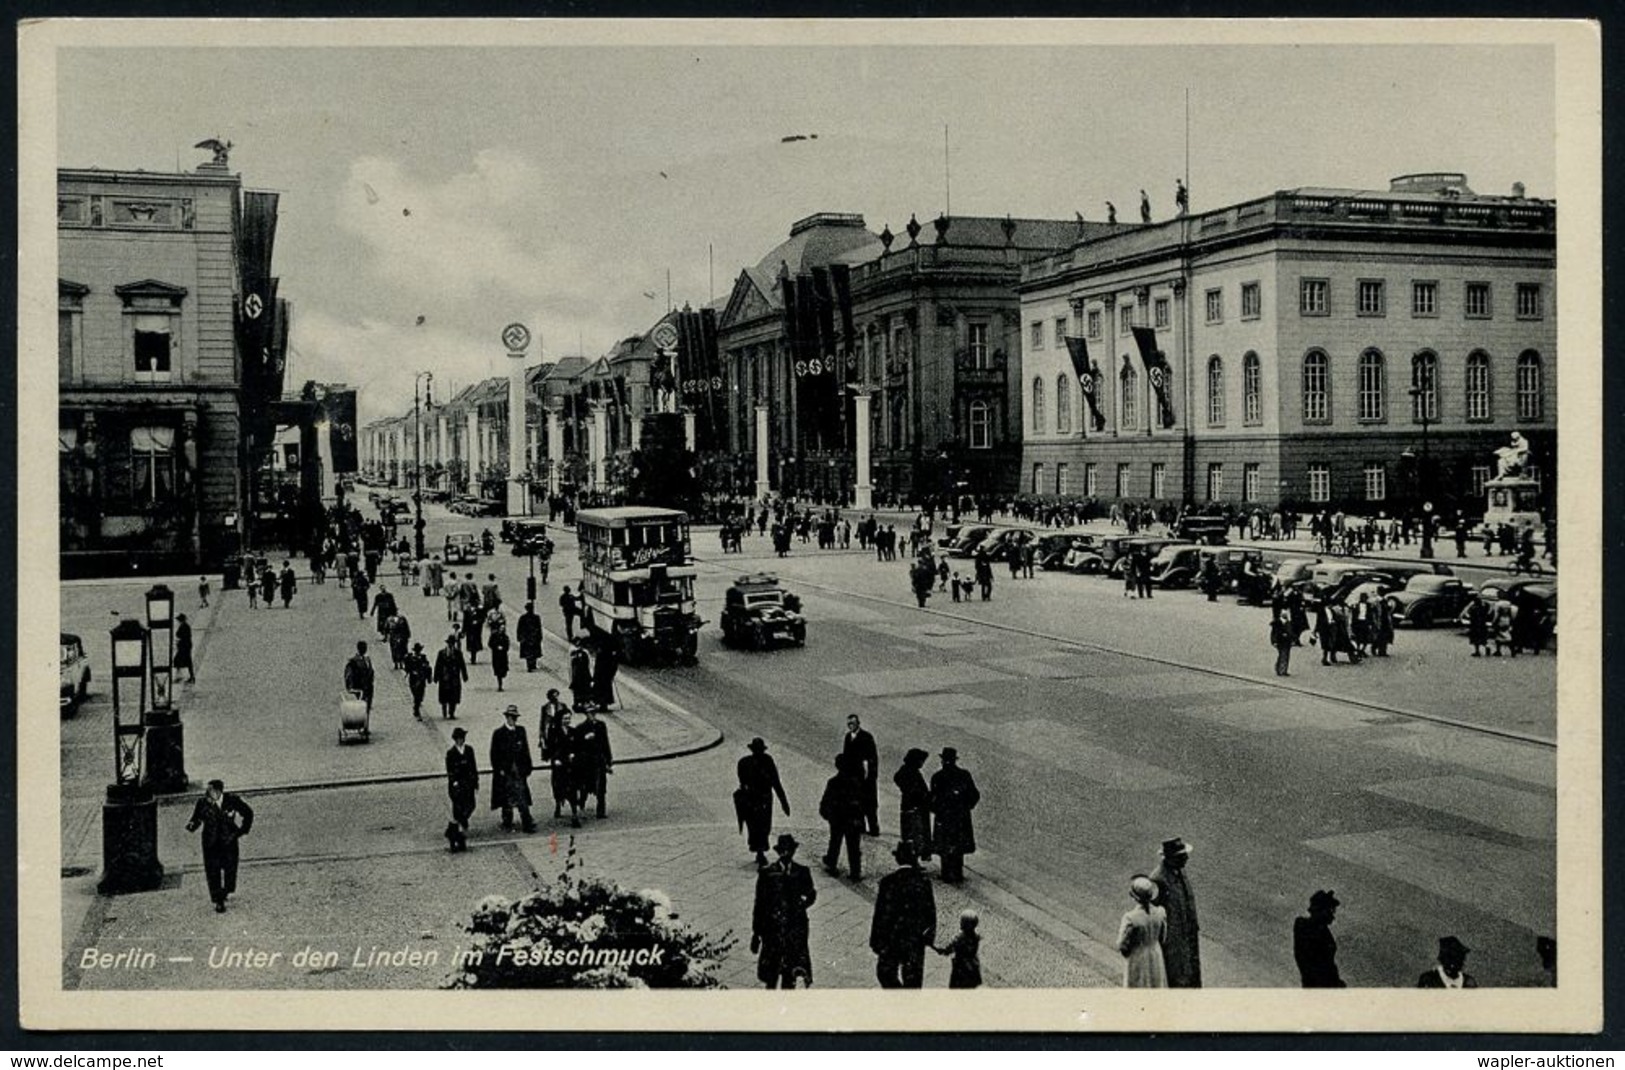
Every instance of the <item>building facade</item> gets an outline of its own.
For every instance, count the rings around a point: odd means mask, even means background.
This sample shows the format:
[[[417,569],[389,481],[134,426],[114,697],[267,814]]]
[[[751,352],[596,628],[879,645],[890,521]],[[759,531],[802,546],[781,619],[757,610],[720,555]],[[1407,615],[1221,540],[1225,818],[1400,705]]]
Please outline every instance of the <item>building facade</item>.
[[[1550,495],[1556,452],[1555,206],[1549,201],[1473,194],[1462,175],[1397,178],[1389,191],[1300,189],[1083,243],[1028,265],[1021,280],[1021,382],[1026,408],[1020,489],[1023,493],[1156,502],[1347,508],[1365,512],[1482,507],[1482,482],[1494,472],[1491,451],[1518,430],[1530,441]]]
[[[59,321],[59,507],[63,575],[214,568],[253,534],[253,478],[275,442],[269,406],[280,395],[289,313],[270,274],[277,210],[276,194],[244,193],[240,177],[228,171],[224,152],[193,172],[175,174],[69,168],[58,171]]]

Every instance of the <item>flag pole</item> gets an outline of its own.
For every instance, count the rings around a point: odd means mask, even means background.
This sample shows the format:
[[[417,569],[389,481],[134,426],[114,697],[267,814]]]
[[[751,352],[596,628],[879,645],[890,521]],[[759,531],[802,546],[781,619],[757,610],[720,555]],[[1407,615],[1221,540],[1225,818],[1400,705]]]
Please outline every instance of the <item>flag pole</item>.
[[[944,126],[944,165],[945,187],[945,205],[944,212],[945,216],[951,216],[951,179],[949,165],[949,126],[945,121]]]

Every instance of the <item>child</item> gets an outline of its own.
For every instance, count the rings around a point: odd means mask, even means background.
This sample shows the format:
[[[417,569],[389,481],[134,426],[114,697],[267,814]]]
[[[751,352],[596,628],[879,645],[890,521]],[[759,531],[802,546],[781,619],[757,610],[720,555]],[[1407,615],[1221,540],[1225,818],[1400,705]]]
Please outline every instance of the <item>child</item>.
[[[200,608],[207,608],[209,605],[210,583],[206,575],[200,577],[198,589],[200,600]]]
[[[953,955],[949,985],[949,989],[981,987],[981,975],[979,952],[980,937],[977,931],[979,916],[975,910],[967,909],[960,914],[960,932],[946,947],[932,947],[939,955]]]
[[[953,572],[951,580],[952,594],[953,602],[958,603],[961,601],[961,575],[957,572]],[[946,562],[944,562],[944,568],[946,568]]]

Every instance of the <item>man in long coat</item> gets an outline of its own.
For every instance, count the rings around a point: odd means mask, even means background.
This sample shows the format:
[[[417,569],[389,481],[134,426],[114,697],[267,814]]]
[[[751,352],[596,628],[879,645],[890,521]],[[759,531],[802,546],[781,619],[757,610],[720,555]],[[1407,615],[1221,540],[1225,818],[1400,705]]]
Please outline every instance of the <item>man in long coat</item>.
[[[492,785],[491,808],[501,810],[503,830],[513,830],[513,811],[518,810],[524,832],[535,832],[537,827],[529,810],[532,802],[528,779],[533,767],[527,734],[519,722],[520,712],[516,705],[509,705],[504,712],[505,723],[493,732],[489,753]]]
[[[394,596],[384,584],[379,584],[373,599],[372,609],[375,619],[375,626],[380,638],[387,639],[389,634],[388,625],[391,619],[397,615],[398,610]]]
[[[466,729],[459,727],[452,731],[453,746],[446,751],[445,762],[452,813],[452,822],[445,831],[453,852],[466,850],[466,833],[470,818],[476,807],[479,782],[479,774],[476,757],[472,748],[466,745]]]
[[[297,582],[295,573],[291,566],[291,562],[285,561],[279,577],[281,599],[285,609],[289,607],[297,588]]]
[[[754,898],[750,951],[758,954],[757,975],[767,988],[794,988],[798,975],[809,988],[812,981],[812,964],[808,945],[810,928],[807,911],[817,898],[810,869],[793,861],[799,843],[791,834],[780,834],[774,846],[777,860],[759,871]]]
[[[591,660],[583,638],[577,637],[574,641],[569,658],[569,685],[576,709],[582,710],[593,704],[594,692]]]
[[[877,955],[876,974],[882,988],[921,988],[923,984],[924,951],[934,943],[936,927],[936,905],[931,884],[921,868],[913,845],[905,840],[893,850],[899,868],[879,882],[869,939],[869,948]]]
[[[519,656],[526,662],[527,672],[534,672],[538,661],[542,658],[543,640],[543,628],[541,619],[534,609],[534,602],[526,602],[525,611],[517,619],[515,636],[519,647]]]
[[[549,765],[551,790],[555,804],[554,819],[560,818],[565,805],[570,806],[572,827],[579,827],[579,805],[573,779],[572,749],[576,738],[572,724],[572,713],[569,706],[559,701],[557,689],[550,689],[547,701],[542,708],[541,756]]]
[[[422,643],[414,643],[411,652],[406,655],[403,663],[412,700],[414,718],[422,719],[422,703],[426,693],[426,687],[433,674],[432,666],[423,650]]]
[[[1342,988],[1346,986],[1340,975],[1336,962],[1337,942],[1331,931],[1331,926],[1340,902],[1331,891],[1322,890],[1314,892],[1309,901],[1308,916],[1295,918],[1293,929],[1293,949],[1303,988]]]
[[[455,719],[457,707],[461,700],[462,686],[468,678],[467,666],[458,647],[455,633],[447,636],[445,647],[437,653],[432,675],[437,685],[437,699],[441,706],[443,719]]]
[[[489,640],[491,667],[497,683],[497,691],[503,691],[503,682],[509,670],[509,652],[512,644],[506,632],[500,623],[491,632]]]
[[[601,709],[607,710],[615,706],[616,698],[614,680],[618,670],[619,660],[619,641],[613,634],[605,637],[599,645],[594,659],[592,688],[596,705]]]
[[[747,832],[747,849],[755,853],[758,868],[765,868],[768,864],[765,854],[772,825],[773,800],[776,795],[784,815],[789,816],[790,808],[775,762],[767,753],[767,745],[759,736],[748,743],[749,753],[737,762],[738,791],[736,808]]]
[[[1151,875],[1159,890],[1156,902],[1164,907],[1167,919],[1163,951],[1169,987],[1202,988],[1199,940],[1199,927],[1195,897],[1186,872],[1190,849],[1180,837],[1163,842],[1161,859]]]
[[[227,898],[235,892],[239,853],[238,840],[250,831],[254,818],[253,809],[238,796],[225,793],[222,780],[210,780],[204,797],[198,800],[186,829],[192,833],[202,828],[202,849],[207,886],[216,912],[225,913]]]
[[[357,641],[356,652],[347,662],[344,669],[343,682],[345,690],[360,695],[365,702],[367,711],[370,715],[374,695],[375,675],[369,655],[367,641]]]
[[[972,811],[979,802],[980,794],[970,773],[957,765],[957,749],[948,746],[940,753],[941,767],[932,777],[930,784],[931,809],[933,814],[933,848],[941,858],[941,878],[951,884],[964,881],[963,856],[976,851]]]
[[[872,836],[878,836],[880,832],[878,821],[878,755],[876,743],[871,733],[861,727],[858,715],[849,715],[846,722],[847,730],[842,742],[842,752],[855,767],[861,769],[865,788],[863,813],[867,832]]]
[[[606,814],[607,776],[612,772],[613,760],[607,725],[598,718],[596,710],[589,708],[584,712],[585,720],[574,729],[572,745],[572,780],[577,796],[577,807],[585,809],[587,795],[596,798],[596,817],[603,818]]]

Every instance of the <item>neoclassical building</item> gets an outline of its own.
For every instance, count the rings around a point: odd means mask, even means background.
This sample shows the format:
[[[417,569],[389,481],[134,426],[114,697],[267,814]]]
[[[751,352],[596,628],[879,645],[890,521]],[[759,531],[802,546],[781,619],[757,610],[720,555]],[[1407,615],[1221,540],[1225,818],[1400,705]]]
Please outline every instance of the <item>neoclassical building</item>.
[[[1529,439],[1548,496],[1556,469],[1556,206],[1515,189],[1505,196],[1475,194],[1458,173],[1396,178],[1388,191],[1301,188],[1115,235],[1091,238],[1025,266],[1020,283],[1020,378],[1025,407],[1020,489],[1025,493],[1180,503],[1208,501],[1374,509],[1415,507],[1426,499],[1442,510],[1482,504],[1482,483],[1494,470],[1490,451],[1518,430]]]

